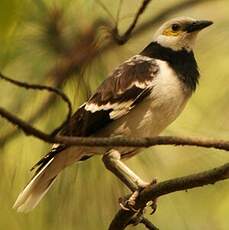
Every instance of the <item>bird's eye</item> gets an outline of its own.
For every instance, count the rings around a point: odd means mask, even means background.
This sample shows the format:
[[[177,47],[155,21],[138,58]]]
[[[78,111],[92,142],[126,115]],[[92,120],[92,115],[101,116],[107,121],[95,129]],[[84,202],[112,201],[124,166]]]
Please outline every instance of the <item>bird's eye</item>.
[[[172,28],[173,31],[177,31],[182,27],[178,24],[174,24],[173,23]]]

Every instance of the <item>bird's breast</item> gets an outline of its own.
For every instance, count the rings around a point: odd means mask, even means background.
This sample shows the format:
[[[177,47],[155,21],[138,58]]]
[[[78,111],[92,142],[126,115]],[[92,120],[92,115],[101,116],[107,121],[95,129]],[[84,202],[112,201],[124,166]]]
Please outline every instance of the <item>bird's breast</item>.
[[[183,109],[191,93],[185,86],[172,69],[168,65],[165,61],[157,60],[160,70],[153,82],[152,90],[150,95],[127,114],[118,120],[114,121],[109,131],[111,136],[122,135],[130,136],[135,137],[152,136],[156,136],[172,122],[176,119]]]

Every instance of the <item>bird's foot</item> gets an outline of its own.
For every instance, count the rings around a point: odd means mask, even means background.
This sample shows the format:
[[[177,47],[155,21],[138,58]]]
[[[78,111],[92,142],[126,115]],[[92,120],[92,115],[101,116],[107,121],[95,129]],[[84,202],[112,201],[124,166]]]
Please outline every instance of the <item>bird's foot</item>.
[[[119,201],[120,207],[124,210],[129,211],[131,210],[137,213],[140,210],[138,210],[134,208],[136,199],[137,198],[139,194],[139,190],[137,190],[133,192],[129,198],[120,198]]]
[[[137,213],[138,212],[143,212],[143,210],[142,209],[138,209],[138,210],[135,208],[134,207],[136,203],[136,200],[140,193],[143,189],[150,185],[155,184],[157,183],[157,179],[152,179],[154,180],[150,183],[146,182],[141,180],[142,181],[137,181],[138,189],[139,190],[134,191],[129,198],[120,198],[119,202],[122,209],[127,211],[131,210]],[[152,214],[156,211],[157,206],[156,199],[149,202],[152,209],[151,215]],[[147,205],[148,207],[148,204]]]

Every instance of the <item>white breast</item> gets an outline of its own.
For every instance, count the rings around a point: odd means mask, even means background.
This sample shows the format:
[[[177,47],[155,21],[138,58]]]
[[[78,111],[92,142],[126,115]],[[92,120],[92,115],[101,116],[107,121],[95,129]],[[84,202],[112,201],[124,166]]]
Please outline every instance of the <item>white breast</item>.
[[[108,127],[103,130],[103,135],[110,136],[122,135],[135,137],[152,136],[157,136],[164,129],[173,121],[174,121],[183,109],[188,99],[191,94],[189,90],[187,90],[182,82],[178,78],[175,73],[168,65],[165,61],[157,60],[157,63],[160,67],[160,71],[155,78],[153,85],[153,89],[151,94],[148,98],[143,101],[132,110],[128,114],[113,122]]]

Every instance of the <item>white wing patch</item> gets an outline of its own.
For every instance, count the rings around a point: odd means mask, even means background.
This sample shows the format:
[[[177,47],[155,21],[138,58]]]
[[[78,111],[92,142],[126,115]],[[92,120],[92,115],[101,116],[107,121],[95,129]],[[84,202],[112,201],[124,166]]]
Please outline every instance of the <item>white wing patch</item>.
[[[125,91],[130,89],[135,86],[136,87],[142,89],[143,89],[151,85],[152,81],[148,81],[142,82],[135,81],[131,83],[125,90]],[[122,90],[120,90],[116,92],[118,93],[116,94],[120,95],[124,93]]]
[[[152,89],[153,85],[153,81],[148,85],[134,100],[130,100],[119,103],[118,102],[114,103],[111,103],[109,102],[103,105],[98,105],[94,103],[87,103],[84,109],[93,113],[103,110],[112,110],[109,114],[110,118],[113,119],[117,119],[128,113],[133,107],[134,102],[143,94],[144,94],[146,90]]]
[[[109,115],[111,119],[116,119],[127,113],[128,113],[129,110],[131,105],[134,102],[131,100],[129,100],[124,102],[118,103],[119,102],[113,103],[108,102],[107,104],[102,105],[98,105],[94,103],[92,103],[86,104],[85,109],[93,113],[102,110],[112,110]]]

